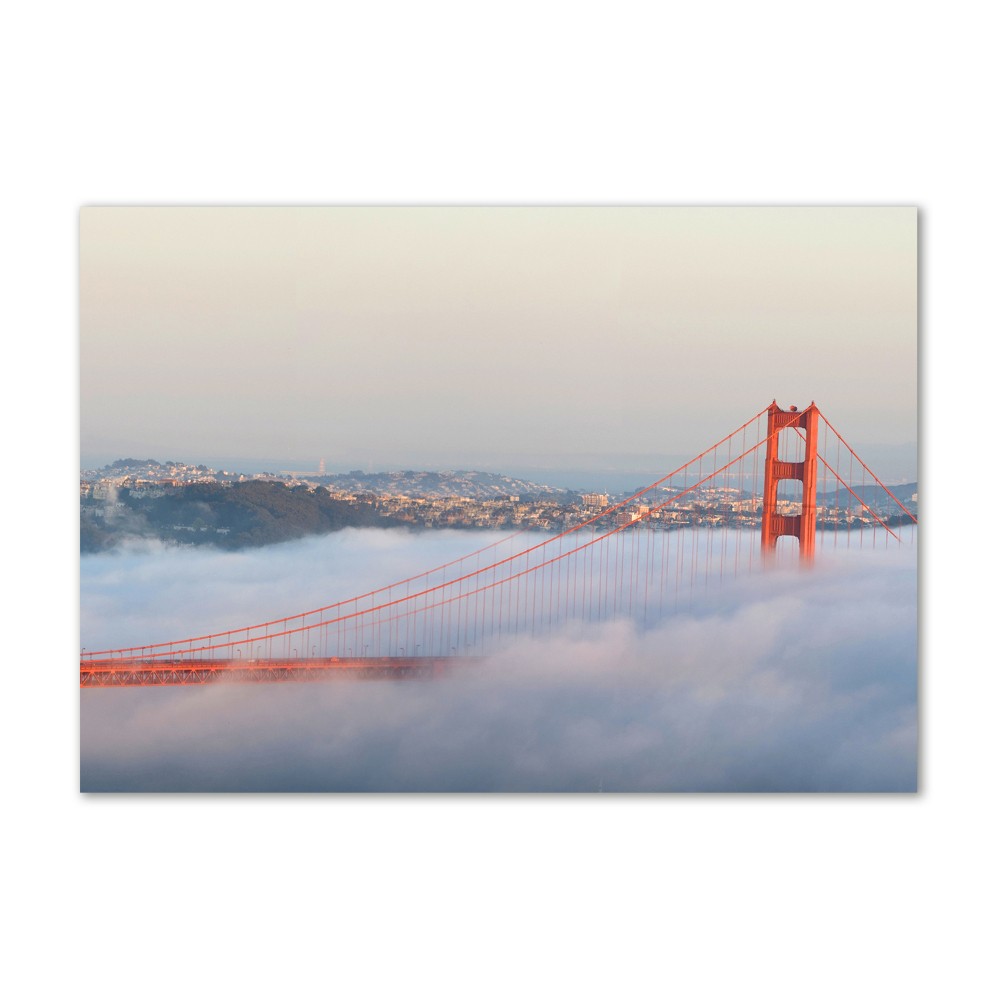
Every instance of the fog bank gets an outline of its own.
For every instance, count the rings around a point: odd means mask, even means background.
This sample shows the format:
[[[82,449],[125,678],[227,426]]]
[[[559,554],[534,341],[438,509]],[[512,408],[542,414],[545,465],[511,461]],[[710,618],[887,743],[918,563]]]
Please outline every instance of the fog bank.
[[[825,552],[815,573],[788,571],[734,581],[643,633],[622,621],[569,628],[544,640],[522,640],[483,665],[435,682],[327,683],[81,691],[81,785],[86,791],[915,791],[917,782],[917,656],[916,551]],[[252,552],[230,553],[140,547],[120,555],[82,559],[82,643],[150,641],[303,609],[424,569],[484,545],[482,532],[415,533],[352,531]]]

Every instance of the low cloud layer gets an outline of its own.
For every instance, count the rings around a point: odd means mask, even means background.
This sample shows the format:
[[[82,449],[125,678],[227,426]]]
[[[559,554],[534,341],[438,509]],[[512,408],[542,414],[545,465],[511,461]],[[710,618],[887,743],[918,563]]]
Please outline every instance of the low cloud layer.
[[[813,573],[781,572],[734,581],[644,633],[623,622],[571,627],[545,640],[523,640],[483,665],[435,682],[346,682],[81,691],[81,785],[85,791],[915,791],[917,783],[917,615],[915,550],[826,554]],[[273,615],[278,592],[294,611],[433,565],[483,545],[483,534],[360,531],[244,553],[146,549],[82,560],[82,626],[87,646],[164,638]]]

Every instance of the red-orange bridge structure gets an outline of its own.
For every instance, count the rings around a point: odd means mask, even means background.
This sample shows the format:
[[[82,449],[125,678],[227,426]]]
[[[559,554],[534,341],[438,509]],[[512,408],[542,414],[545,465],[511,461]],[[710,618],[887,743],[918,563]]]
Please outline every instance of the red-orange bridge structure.
[[[539,538],[524,529],[447,564],[371,592],[288,617],[191,638],[84,654],[80,666],[82,687],[294,682],[318,680],[426,680],[441,676],[452,666],[494,654],[522,638],[546,636],[568,624],[625,619],[648,625],[689,604],[697,590],[774,565],[782,537],[797,538],[799,563],[808,569],[819,547],[865,550],[915,544],[915,512],[885,487],[814,405],[783,410],[774,402],[722,440],[646,488],[559,533]]]

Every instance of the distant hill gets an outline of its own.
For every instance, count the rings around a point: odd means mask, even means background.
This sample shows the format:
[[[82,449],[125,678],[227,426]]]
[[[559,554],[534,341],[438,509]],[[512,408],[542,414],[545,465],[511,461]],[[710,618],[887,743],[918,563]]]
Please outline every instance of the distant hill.
[[[162,467],[160,463],[153,459],[139,460],[132,458],[118,459],[104,469],[111,471],[130,469],[133,468],[145,468],[149,467],[158,468]]]
[[[333,499],[325,490],[310,491],[305,485],[289,488],[280,483],[246,482],[227,488],[215,483],[198,483],[163,492],[161,496],[133,496],[134,491],[120,490],[112,507],[107,500],[81,499],[80,543],[83,554],[108,550],[127,538],[158,538],[198,545],[208,543],[227,549],[259,546],[335,531],[345,527],[404,527],[404,523],[383,515],[374,504]]]
[[[817,492],[817,502],[822,506],[853,507],[857,502],[848,489],[842,486],[839,490],[839,504],[837,489],[831,489],[828,475],[827,493]],[[886,491],[876,484],[869,483],[862,489],[860,483],[856,481],[851,485],[855,494],[870,506],[884,504],[888,498]],[[917,482],[888,487],[892,493],[902,504],[909,504],[911,496],[919,491]],[[822,486],[822,470],[819,476],[821,490]],[[834,486],[838,485],[834,479]]]
[[[365,492],[401,494],[416,497],[430,497],[463,496],[479,500],[512,495],[524,495],[562,497],[569,491],[488,472],[464,471],[426,472],[404,471],[366,474],[359,470],[341,475],[309,476],[309,481],[319,483],[332,489],[355,493]]]

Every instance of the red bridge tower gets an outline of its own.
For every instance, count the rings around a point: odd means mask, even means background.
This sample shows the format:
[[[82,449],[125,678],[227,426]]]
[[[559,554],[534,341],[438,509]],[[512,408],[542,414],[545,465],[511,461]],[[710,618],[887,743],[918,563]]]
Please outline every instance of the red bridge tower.
[[[766,559],[774,554],[779,536],[788,535],[797,537],[799,541],[800,562],[808,564],[813,561],[815,547],[816,515],[818,410],[814,402],[802,412],[793,407],[788,411],[781,410],[773,401],[768,409],[767,438],[764,472],[763,505],[761,528],[761,555]],[[778,432],[784,428],[799,428],[805,431],[805,455],[803,462],[786,462],[778,459]],[[789,479],[802,481],[803,487],[800,515],[787,516],[776,513],[778,481]]]

